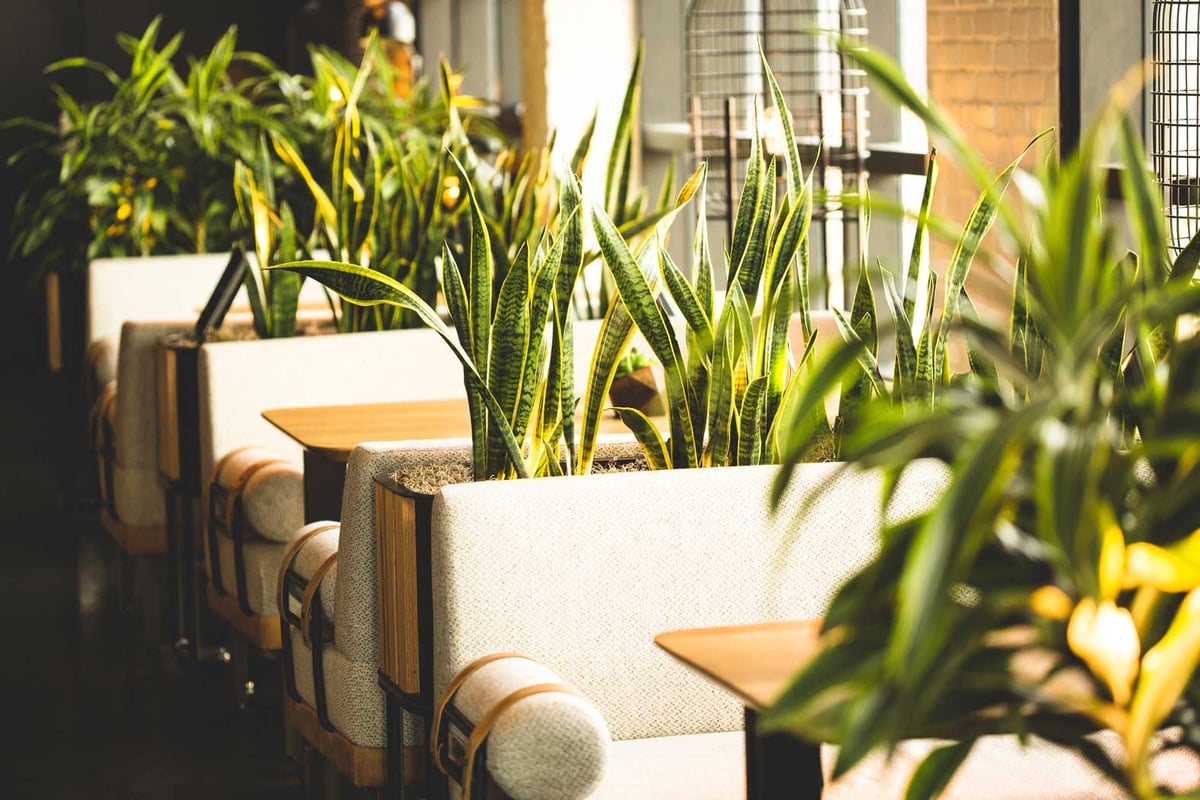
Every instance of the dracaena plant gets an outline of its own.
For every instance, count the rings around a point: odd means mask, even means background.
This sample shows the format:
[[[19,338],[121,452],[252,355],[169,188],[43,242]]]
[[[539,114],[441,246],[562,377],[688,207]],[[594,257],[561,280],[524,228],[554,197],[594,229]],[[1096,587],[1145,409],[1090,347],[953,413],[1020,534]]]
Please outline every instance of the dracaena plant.
[[[253,100],[264,77],[256,76],[234,83],[229,67],[239,61],[258,66],[266,60],[255,54],[236,52],[236,29],[230,28],[204,57],[192,60],[184,77],[171,64],[182,42],[182,33],[159,45],[160,19],[154,20],[140,38],[124,35],[117,39],[131,60],[125,76],[102,64],[78,57],[51,64],[48,73],[85,68],[101,76],[111,91],[94,103],[79,101],[58,84],[53,87],[60,116],[59,128],[21,119],[9,123],[34,129],[36,140],[9,160],[32,170],[14,218],[14,255],[58,269],[71,269],[92,257],[164,254],[228,249],[231,243],[230,221],[234,205],[230,178],[235,160],[252,154],[259,131],[283,124],[259,109]]]
[[[853,54],[879,84],[919,115],[965,165],[999,209],[997,231],[1018,254],[1012,318],[1002,325],[965,319],[963,331],[996,368],[995,377],[979,372],[939,391],[931,404],[898,405],[883,397],[864,404],[841,452],[852,463],[884,470],[890,492],[907,463],[921,457],[944,461],[950,478],[943,495],[928,511],[884,527],[880,556],[838,590],[825,617],[820,653],[802,668],[764,720],[770,728],[840,745],[835,776],[855,766],[869,751],[913,736],[946,739],[914,772],[907,796],[920,800],[940,793],[982,736],[996,732],[1038,736],[1073,749],[1137,798],[1155,798],[1169,791],[1152,768],[1154,752],[1173,745],[1195,751],[1200,645],[1200,423],[1195,412],[1200,396],[1200,342],[1181,333],[1181,318],[1200,309],[1200,291],[1195,284],[1200,239],[1194,240],[1172,264],[1160,201],[1123,98],[1114,98],[1075,152],[1020,183],[1022,209],[1003,203],[981,164],[937,108],[919,99],[892,65],[869,53]],[[865,344],[853,339],[835,349],[796,404],[794,426],[819,405],[833,378],[850,374]],[[1114,157],[1120,163],[1124,205],[1105,199],[1105,164]],[[1088,736],[1102,728],[1114,732],[1122,746],[1115,755]],[[781,493],[803,447],[798,440],[776,485]],[[1123,253],[1116,245],[1118,228],[1129,230],[1133,249]],[[1159,739],[1159,730],[1182,723],[1177,735]]]

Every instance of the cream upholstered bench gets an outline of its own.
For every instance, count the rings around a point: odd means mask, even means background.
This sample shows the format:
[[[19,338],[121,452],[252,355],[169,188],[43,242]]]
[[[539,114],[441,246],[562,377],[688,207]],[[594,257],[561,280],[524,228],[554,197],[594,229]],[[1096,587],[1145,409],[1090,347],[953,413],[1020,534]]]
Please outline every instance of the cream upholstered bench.
[[[831,483],[837,464],[801,465],[776,517],[769,514],[768,493],[777,471],[774,467],[744,467],[576,477],[505,484],[446,486],[433,503],[431,537],[435,684],[439,697],[462,667],[492,653],[519,652],[546,667],[507,658],[478,670],[460,689],[454,706],[469,728],[509,693],[528,683],[567,683],[587,699],[555,693],[524,699],[508,710],[488,737],[486,769],[503,791],[515,798],[722,798],[744,796],[743,710],[733,699],[656,648],[654,635],[674,629],[820,617],[836,587],[876,554],[882,481],[876,473],[849,473]],[[905,474],[892,506],[897,516],[915,513],[936,500],[945,480],[940,467],[919,461]],[[563,756],[526,751],[540,737],[528,714],[547,714],[540,738],[554,741],[561,725],[569,744]],[[812,501],[792,548],[786,549],[787,533],[800,507]],[[607,727],[596,729],[580,706],[593,705]],[[589,744],[597,730],[615,743]],[[593,759],[586,764],[568,757],[573,750]]]
[[[274,592],[282,555],[303,524],[301,447],[261,417],[263,411],[272,408],[447,398],[463,396],[462,368],[436,334],[426,330],[397,331],[206,344],[200,350],[198,372],[200,395],[200,475],[205,476],[205,514],[209,606],[260,649],[274,650],[279,648],[279,624]],[[253,508],[272,509],[255,519]],[[249,455],[242,449],[251,446],[262,449]],[[222,463],[223,458],[238,451],[242,454]]]
[[[836,588],[876,552],[881,484],[878,474],[855,472],[829,484],[835,465],[815,464],[798,467],[775,519],[767,513],[767,495],[776,471],[770,467],[740,467],[443,487],[434,504],[431,540],[436,683],[446,711],[441,717],[436,749],[454,795],[468,781],[479,797],[500,795],[520,800],[635,798],[713,800],[746,796],[742,711],[731,697],[668,657],[653,644],[653,635],[668,630],[820,616]],[[1077,800],[1124,797],[1122,791],[1074,753],[1039,740],[1024,748],[1012,735],[983,738],[942,796],[954,800]],[[902,742],[889,761],[876,753],[836,782],[827,782],[823,796],[832,800],[900,800],[916,766],[938,743],[918,740]],[[946,481],[945,469],[937,462],[913,462],[900,483],[888,515],[901,518],[935,502]],[[1200,779],[1196,756],[1170,750],[1156,764],[1156,776],[1169,786],[1192,790]],[[479,726],[473,779],[468,779],[462,743]],[[828,778],[836,751],[824,745],[821,758]],[[780,549],[796,519],[802,520],[789,546]],[[1113,735],[1100,735],[1101,747],[1115,747]]]
[[[128,321],[178,321],[182,326],[193,324],[229,261],[230,253],[97,259],[89,262],[86,313],[88,373],[85,377],[92,393],[97,393],[117,377],[119,345],[123,324]],[[244,290],[240,290],[235,303],[246,306]]]
[[[131,555],[164,553],[166,546],[164,495],[157,468],[157,434],[155,396],[155,347],[164,336],[190,329],[191,323],[175,321],[129,321],[121,327],[118,379],[103,390],[93,409],[93,426],[99,462],[102,524],[123,552]]]
[[[428,563],[415,564],[412,550],[401,551],[397,536],[412,544],[429,538],[429,506],[439,487],[472,480],[470,440],[361,443],[350,456],[343,496],[341,524],[313,523],[303,531],[310,538],[287,552],[281,571],[277,604],[283,611],[285,679],[288,688],[287,715],[289,722],[359,787],[387,785],[410,792],[424,782],[426,729],[432,705],[431,675],[424,674],[426,689],[416,684],[405,702],[399,702],[395,685],[405,681],[380,663],[394,662],[399,637],[414,635],[408,657],[424,663],[433,650],[428,629],[418,635],[432,600],[416,584],[427,587]],[[606,436],[597,444],[596,469],[646,469],[643,455],[631,436]],[[385,477],[404,496],[400,506],[380,502],[377,481]],[[392,686],[386,699],[380,682]]]

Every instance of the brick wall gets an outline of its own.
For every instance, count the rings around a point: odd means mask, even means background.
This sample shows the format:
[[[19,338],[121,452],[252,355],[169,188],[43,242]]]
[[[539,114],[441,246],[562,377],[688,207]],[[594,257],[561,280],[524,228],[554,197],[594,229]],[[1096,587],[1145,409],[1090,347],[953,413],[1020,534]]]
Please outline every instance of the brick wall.
[[[970,141],[996,173],[1011,162],[1037,132],[1056,123],[1058,102],[1058,44],[1057,3],[1053,0],[927,0],[928,49],[927,54],[929,94],[959,123]],[[942,158],[936,205],[937,212],[958,223],[964,222],[978,196],[978,191]],[[1006,288],[985,283],[982,269],[973,281],[976,298],[989,306],[1008,304]],[[934,248],[935,263],[949,258],[950,246],[945,243]],[[1034,157],[1045,156],[1045,146]]]

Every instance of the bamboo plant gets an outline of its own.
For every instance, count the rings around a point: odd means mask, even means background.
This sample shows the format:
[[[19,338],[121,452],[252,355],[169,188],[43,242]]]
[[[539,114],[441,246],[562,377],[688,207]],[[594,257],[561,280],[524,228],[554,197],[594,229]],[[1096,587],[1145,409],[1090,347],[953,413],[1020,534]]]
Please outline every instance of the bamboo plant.
[[[1132,122],[1116,96],[1073,154],[1042,170],[1036,182],[1022,181],[1024,213],[1000,201],[975,155],[935,106],[920,100],[892,65],[869,53],[853,54],[881,86],[904,101],[963,162],[998,208],[999,232],[1017,252],[1013,313],[1004,326],[967,318],[962,325],[977,351],[995,364],[995,375],[980,371],[939,391],[934,403],[899,406],[884,399],[863,404],[859,422],[846,436],[842,454],[852,463],[885,470],[889,495],[904,467],[915,457],[944,461],[951,475],[945,493],[931,510],[885,527],[879,558],[839,589],[824,620],[821,651],[799,673],[764,720],[767,727],[841,745],[834,775],[844,774],[874,748],[890,748],[909,736],[946,739],[915,771],[906,796],[919,799],[938,795],[983,736],[997,732],[1039,737],[1069,747],[1140,799],[1163,795],[1150,768],[1154,751],[1171,746],[1197,750],[1195,670],[1200,661],[1197,444],[1197,340],[1182,334],[1181,319],[1200,308],[1194,277],[1200,258],[1200,238],[1171,263],[1162,209]],[[819,372],[827,378],[850,374],[865,344],[853,338],[837,349]],[[1106,202],[1104,172],[1111,153],[1120,163],[1125,205]],[[1103,728],[1117,733],[1125,751],[1112,756],[1087,735]],[[815,381],[796,403],[796,421],[821,401],[821,381]],[[804,443],[797,435],[775,489],[781,493]],[[1133,249],[1125,254],[1115,246],[1118,221],[1132,233]],[[1179,736],[1158,741],[1157,731],[1182,722]]]

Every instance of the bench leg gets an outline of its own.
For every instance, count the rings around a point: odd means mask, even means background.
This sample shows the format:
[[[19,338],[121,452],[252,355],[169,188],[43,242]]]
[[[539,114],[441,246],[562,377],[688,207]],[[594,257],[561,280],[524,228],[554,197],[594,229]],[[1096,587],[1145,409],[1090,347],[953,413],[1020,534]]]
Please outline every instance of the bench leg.
[[[819,800],[822,794],[824,780],[820,757],[820,746],[783,734],[759,735],[759,716],[756,710],[747,707],[745,714],[745,739],[747,794],[748,800]]]

